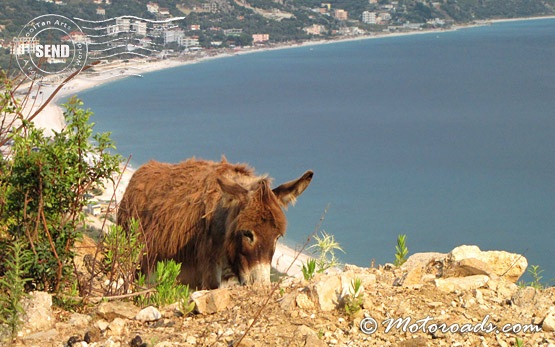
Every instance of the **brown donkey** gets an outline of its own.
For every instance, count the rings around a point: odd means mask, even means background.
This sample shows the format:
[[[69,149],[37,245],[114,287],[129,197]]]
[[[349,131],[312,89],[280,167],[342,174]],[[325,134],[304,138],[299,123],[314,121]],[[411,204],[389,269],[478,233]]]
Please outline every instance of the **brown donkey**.
[[[308,171],[299,178],[271,189],[269,177],[255,175],[253,169],[246,165],[229,163],[223,158],[221,162],[215,162],[191,159],[178,164],[170,164],[151,161],[138,169],[134,174],[119,205],[117,221],[126,230],[131,218],[139,219],[146,241],[146,253],[142,261],[142,272],[151,273],[157,261],[171,259],[182,263],[182,270],[178,280],[195,288],[210,289],[217,288],[224,282],[235,279],[242,284],[250,284],[256,282],[269,283],[271,262],[278,238],[286,232],[286,218],[282,209],[295,202],[296,198],[308,187],[314,172]]]

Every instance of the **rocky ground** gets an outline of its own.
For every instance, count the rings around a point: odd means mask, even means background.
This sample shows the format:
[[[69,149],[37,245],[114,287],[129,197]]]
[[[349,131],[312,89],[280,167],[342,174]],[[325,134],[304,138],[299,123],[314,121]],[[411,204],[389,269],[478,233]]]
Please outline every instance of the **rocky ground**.
[[[526,258],[505,252],[482,252],[476,247],[462,245],[448,254],[427,253],[414,255],[400,268],[389,265],[372,268],[361,268],[348,265],[341,271],[317,275],[310,281],[294,278],[285,278],[271,287],[235,287],[194,294],[198,312],[183,317],[174,305],[159,310],[151,308],[143,310],[126,301],[107,301],[85,307],[79,312],[67,312],[50,306],[51,297],[44,293],[33,293],[36,302],[28,305],[26,326],[15,341],[4,345],[25,346],[157,346],[405,346],[517,346],[517,337],[526,346],[555,346],[555,288],[537,289],[514,284],[527,267]],[[358,278],[363,285],[357,294],[353,296],[353,283]]]

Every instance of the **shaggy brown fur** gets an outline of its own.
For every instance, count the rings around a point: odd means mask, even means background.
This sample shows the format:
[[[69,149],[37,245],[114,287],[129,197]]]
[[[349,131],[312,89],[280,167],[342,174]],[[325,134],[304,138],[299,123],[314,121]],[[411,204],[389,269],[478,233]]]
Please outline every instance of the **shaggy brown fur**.
[[[118,211],[118,223],[127,229],[130,218],[138,218],[145,236],[147,253],[142,262],[142,270],[147,273],[152,271],[157,261],[171,258],[182,263],[181,281],[194,287],[211,289],[219,287],[222,282],[234,276],[240,283],[269,282],[269,270],[277,239],[286,232],[286,218],[282,210],[308,187],[313,175],[311,170],[298,179],[284,184],[272,190],[269,177],[255,175],[253,169],[244,164],[229,164],[224,157],[220,163],[193,159],[177,164],[166,164],[152,161],[144,165],[135,172],[120,203]]]

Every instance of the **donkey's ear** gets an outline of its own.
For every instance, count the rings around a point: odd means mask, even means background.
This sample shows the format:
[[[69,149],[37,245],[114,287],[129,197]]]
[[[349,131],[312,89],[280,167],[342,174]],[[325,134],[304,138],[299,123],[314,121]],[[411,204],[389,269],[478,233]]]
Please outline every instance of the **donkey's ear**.
[[[228,178],[224,177],[218,177],[217,182],[223,192],[231,197],[237,198],[241,198],[245,196],[248,192],[249,191],[237,183]]]
[[[311,181],[314,173],[309,170],[303,174],[300,178],[283,184],[273,189],[273,191],[276,196],[282,207],[286,207],[290,204],[294,205],[297,197],[307,188]]]

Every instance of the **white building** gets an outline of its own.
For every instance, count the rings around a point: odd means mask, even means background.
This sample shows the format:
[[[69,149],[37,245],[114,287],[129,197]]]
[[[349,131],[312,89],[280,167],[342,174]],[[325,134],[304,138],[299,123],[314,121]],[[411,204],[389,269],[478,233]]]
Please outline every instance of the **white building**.
[[[180,37],[177,41],[180,46],[183,46],[189,48],[198,47],[200,46],[198,37],[188,37],[182,36],[184,37]]]
[[[19,37],[14,37],[13,40],[10,51],[10,54],[15,55],[20,55],[32,53],[36,52],[36,47],[40,42],[40,40],[35,38]]]
[[[181,29],[176,28],[165,31],[164,32],[164,42],[165,44],[174,42],[178,42],[184,37],[185,37],[184,31]]]
[[[137,20],[131,24],[131,30],[135,32],[137,35],[146,36],[147,34],[147,24],[148,23]]]
[[[146,5],[147,7],[147,11],[155,14],[159,12],[159,5],[156,3],[150,2]]]
[[[377,22],[377,16],[376,12],[364,11],[362,14],[362,22],[366,24],[376,24]]]

